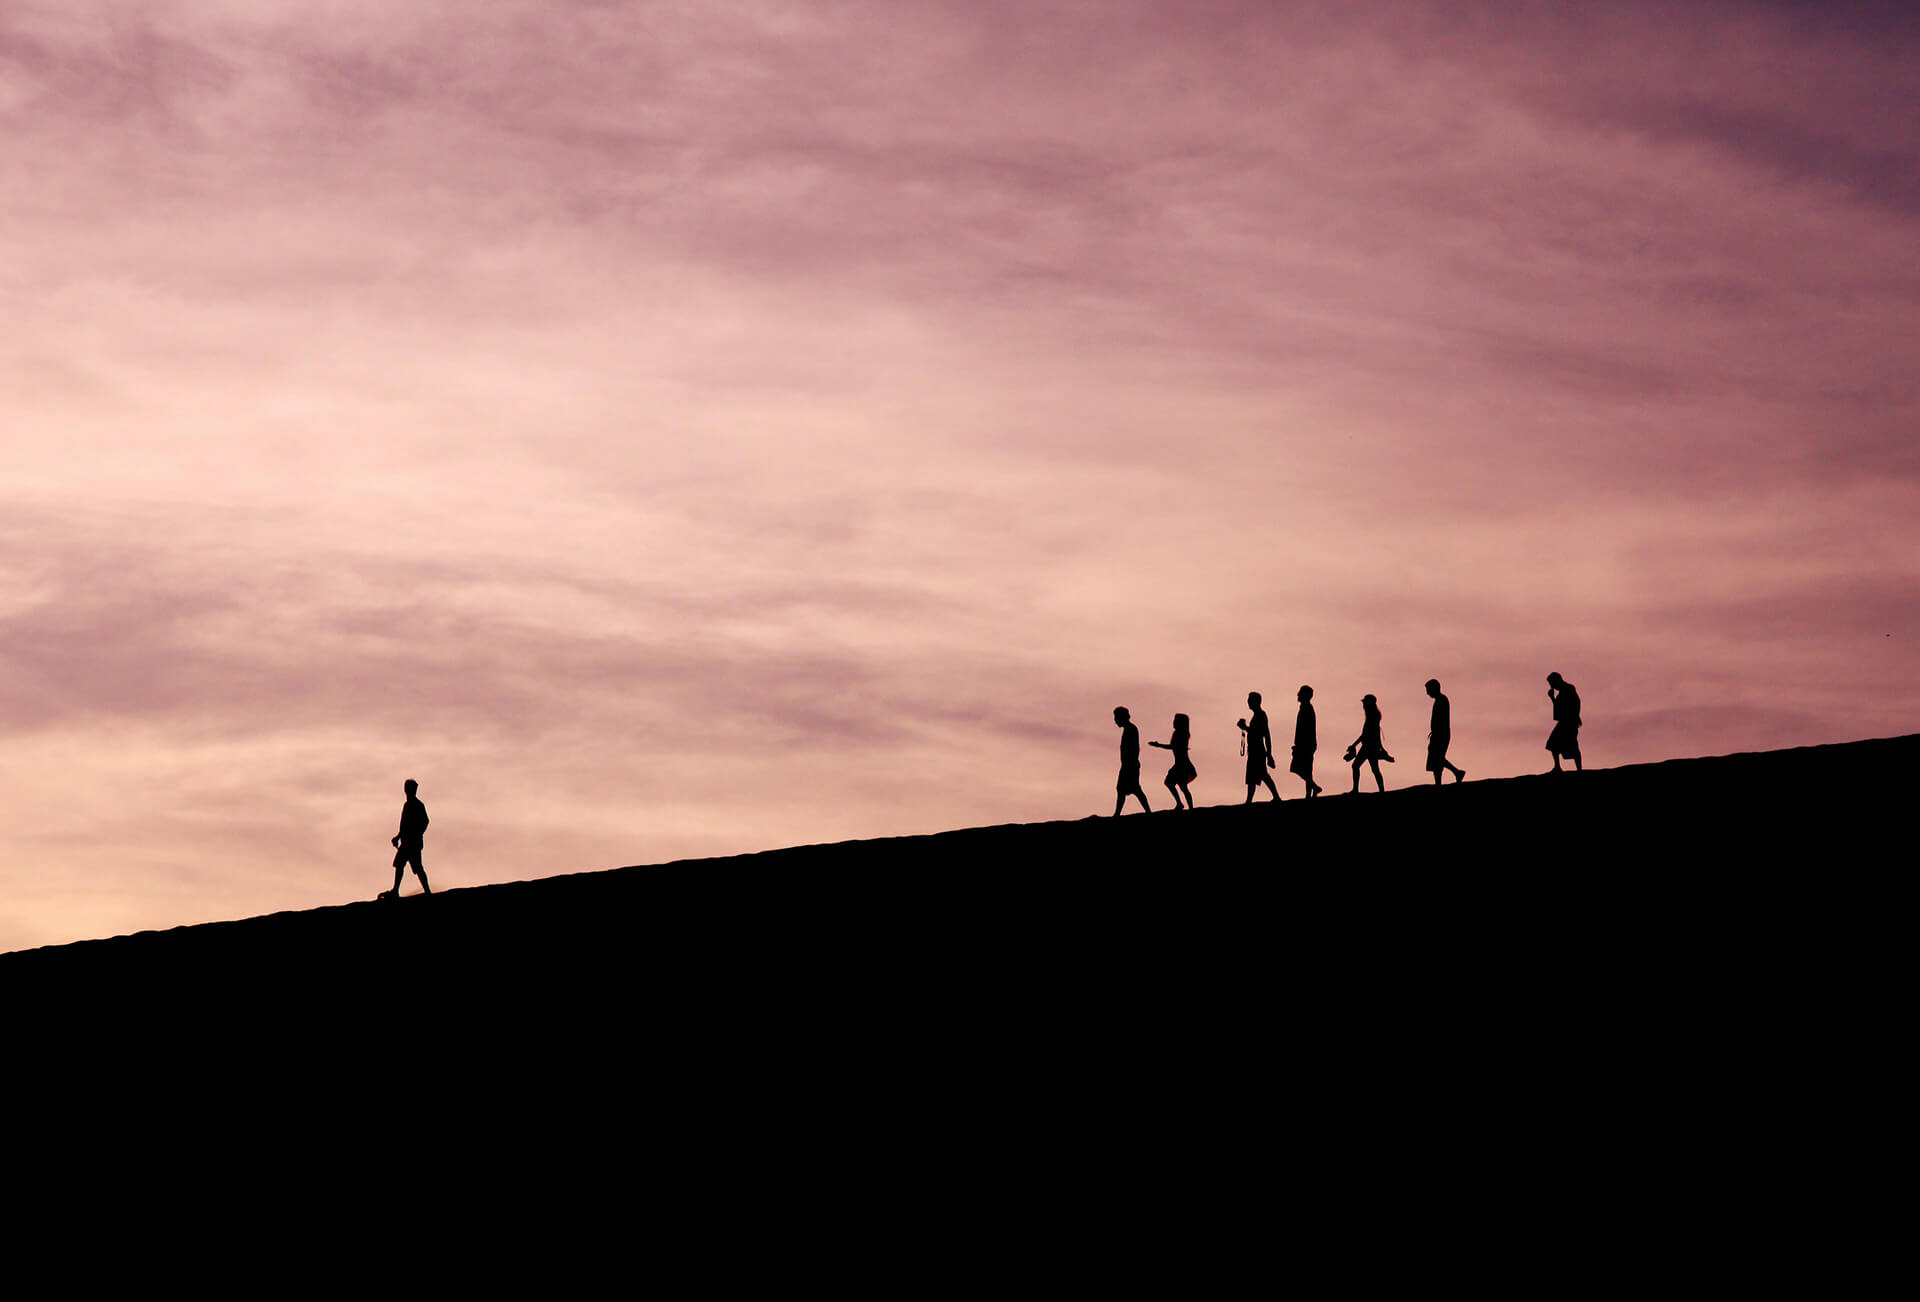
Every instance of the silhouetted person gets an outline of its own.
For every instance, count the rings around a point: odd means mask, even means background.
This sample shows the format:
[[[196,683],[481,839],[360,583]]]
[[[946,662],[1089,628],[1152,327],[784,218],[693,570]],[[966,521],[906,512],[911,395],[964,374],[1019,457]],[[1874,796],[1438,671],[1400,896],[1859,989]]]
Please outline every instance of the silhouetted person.
[[[1315,782],[1312,772],[1313,757],[1317,747],[1317,725],[1315,712],[1311,702],[1314,690],[1304,684],[1297,693],[1299,708],[1296,719],[1296,728],[1292,748],[1290,771],[1302,778],[1306,786],[1306,798],[1313,798],[1324,790]]]
[[[1144,812],[1152,812],[1140,784],[1140,741],[1137,727],[1131,723],[1129,712],[1125,707],[1116,707],[1113,713],[1115,724],[1122,729],[1120,748],[1120,767],[1114,816],[1119,817],[1128,794],[1137,797]]]
[[[1361,734],[1347,749],[1345,756],[1352,764],[1353,785],[1350,794],[1358,793],[1362,763],[1370,766],[1379,791],[1384,792],[1384,783],[1379,767],[1379,761],[1395,762],[1393,757],[1385,750],[1381,734],[1381,713],[1372,693],[1362,697],[1363,713],[1363,726]]]
[[[1185,797],[1185,808],[1191,810],[1193,803],[1188,784],[1197,777],[1197,771],[1190,761],[1190,723],[1188,715],[1177,712],[1173,717],[1171,740],[1167,743],[1149,742],[1153,747],[1172,750],[1173,762],[1163,780],[1173,798],[1175,810],[1182,809],[1181,798]]]
[[[1246,758],[1245,772],[1247,789],[1246,803],[1252,803],[1258,786],[1264,784],[1277,802],[1280,798],[1269,770],[1275,766],[1268,718],[1260,704],[1262,698],[1259,692],[1250,692],[1246,700],[1251,713],[1251,721],[1244,719],[1236,722],[1242,731]]]
[[[1443,694],[1438,680],[1430,679],[1425,684],[1426,693],[1433,701],[1426,768],[1433,774],[1435,785],[1441,784],[1443,772],[1450,771],[1454,774],[1456,783],[1464,779],[1464,771],[1446,759],[1450,741],[1450,704],[1448,698]]]
[[[1548,692],[1552,705],[1554,725],[1545,747],[1553,756],[1553,772],[1562,772],[1561,761],[1563,757],[1571,759],[1577,771],[1582,768],[1581,754],[1578,742],[1578,731],[1581,725],[1579,696],[1573,685],[1565,682],[1557,672],[1547,674]]]
[[[409,778],[404,784],[405,797],[398,834],[391,840],[397,851],[393,860],[394,880],[392,889],[381,894],[382,899],[397,898],[406,866],[410,864],[423,889],[423,894],[431,894],[430,887],[422,865],[423,838],[430,819],[423,804],[417,797],[417,783]]]

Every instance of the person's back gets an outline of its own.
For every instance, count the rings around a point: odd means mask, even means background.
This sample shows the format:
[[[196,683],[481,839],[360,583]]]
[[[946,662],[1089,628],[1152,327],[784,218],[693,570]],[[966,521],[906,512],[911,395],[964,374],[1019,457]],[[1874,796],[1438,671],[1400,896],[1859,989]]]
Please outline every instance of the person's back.
[[[1138,764],[1140,759],[1140,740],[1137,726],[1129,720],[1123,724],[1120,746],[1121,760],[1123,764]]]
[[[1553,716],[1556,721],[1565,722],[1577,725],[1580,721],[1580,700],[1577,690],[1573,685],[1562,680],[1555,695]]]
[[[1447,696],[1436,692],[1433,703],[1430,725],[1432,740],[1439,741],[1450,738],[1450,704]]]

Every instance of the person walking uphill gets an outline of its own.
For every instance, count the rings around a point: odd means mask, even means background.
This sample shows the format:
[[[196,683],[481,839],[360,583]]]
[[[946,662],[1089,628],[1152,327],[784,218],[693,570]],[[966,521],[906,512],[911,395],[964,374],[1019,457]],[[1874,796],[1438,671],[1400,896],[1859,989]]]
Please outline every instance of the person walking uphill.
[[[432,894],[422,863],[423,838],[430,819],[424,805],[417,797],[417,782],[409,778],[403,785],[406,797],[397,834],[390,842],[397,848],[393,861],[394,881],[391,889],[381,894],[382,899],[397,899],[406,866],[410,864],[421,885],[423,894]]]
[[[1312,686],[1304,685],[1299,688],[1297,695],[1299,706],[1293,743],[1290,771],[1303,779],[1306,786],[1305,797],[1311,798],[1321,794],[1323,789],[1314,779],[1312,770],[1313,758],[1317,748],[1317,721],[1312,701],[1313,691]]]
[[[1189,784],[1198,776],[1190,758],[1190,720],[1186,713],[1176,713],[1173,717],[1171,740],[1166,743],[1150,741],[1149,746],[1171,750],[1174,761],[1165,775],[1164,784],[1172,795],[1175,810],[1191,810],[1193,805]],[[1182,803],[1183,793],[1185,798],[1184,807]]]
[[[1424,685],[1426,693],[1433,701],[1426,768],[1433,774],[1435,785],[1441,784],[1443,772],[1451,771],[1454,775],[1456,783],[1464,779],[1465,772],[1447,759],[1450,742],[1450,701],[1441,691],[1439,680],[1429,679]]]
[[[1121,815],[1126,797],[1131,794],[1137,798],[1144,812],[1152,812],[1140,784],[1140,740],[1137,726],[1131,723],[1129,711],[1124,707],[1116,707],[1113,712],[1114,723],[1122,730],[1120,749],[1120,770],[1117,783],[1116,805],[1113,816]]]
[[[1573,685],[1564,681],[1556,671],[1547,675],[1554,725],[1545,747],[1553,756],[1553,772],[1562,772],[1561,761],[1563,757],[1573,760],[1576,771],[1580,771],[1582,766],[1578,735],[1581,724],[1579,695]]]
[[[1275,767],[1270,729],[1267,715],[1261,707],[1261,694],[1256,691],[1248,694],[1247,703],[1251,713],[1251,721],[1244,719],[1237,721],[1244,735],[1243,741],[1246,757],[1245,777],[1247,789],[1246,803],[1252,803],[1258,785],[1265,784],[1275,802],[1281,799],[1269,770]]]
[[[1351,794],[1358,793],[1362,763],[1369,765],[1378,791],[1384,792],[1384,783],[1379,766],[1380,761],[1395,762],[1384,746],[1381,731],[1381,715],[1375,695],[1367,694],[1362,697],[1363,715],[1363,727],[1360,735],[1346,750],[1345,759],[1351,762],[1353,782]]]

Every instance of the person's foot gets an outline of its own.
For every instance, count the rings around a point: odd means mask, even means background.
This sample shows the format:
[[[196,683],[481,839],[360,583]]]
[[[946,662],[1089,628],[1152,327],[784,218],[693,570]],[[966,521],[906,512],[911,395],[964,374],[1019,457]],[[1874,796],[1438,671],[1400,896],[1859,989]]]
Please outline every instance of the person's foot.
[[[1454,778],[1456,783],[1463,781],[1466,775],[1464,769],[1460,769],[1454,771]]]

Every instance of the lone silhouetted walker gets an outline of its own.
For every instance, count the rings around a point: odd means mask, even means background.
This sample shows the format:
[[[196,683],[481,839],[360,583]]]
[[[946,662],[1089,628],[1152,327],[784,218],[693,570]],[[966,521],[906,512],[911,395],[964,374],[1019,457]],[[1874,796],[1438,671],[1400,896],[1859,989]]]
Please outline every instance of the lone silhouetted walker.
[[[430,894],[431,890],[422,863],[423,838],[430,819],[423,803],[417,797],[417,782],[409,778],[404,784],[406,799],[402,810],[398,833],[391,842],[397,849],[393,860],[394,880],[391,890],[381,893],[381,899],[397,898],[406,866],[410,864],[422,887],[423,894]]]
[[[1313,691],[1310,686],[1302,685],[1296,695],[1299,703],[1289,771],[1302,778],[1305,785],[1307,798],[1315,797],[1324,790],[1315,782],[1312,772],[1313,757],[1317,748],[1317,725],[1315,711],[1311,703]]]
[[[1349,794],[1358,793],[1362,763],[1370,766],[1379,791],[1384,791],[1384,783],[1379,766],[1381,760],[1391,763],[1395,760],[1385,749],[1381,734],[1381,715],[1375,696],[1368,694],[1362,697],[1363,713],[1363,728],[1358,738],[1348,747],[1344,757],[1352,763],[1353,784]]]
[[[1167,743],[1149,742],[1153,747],[1172,750],[1174,762],[1165,775],[1164,784],[1172,795],[1175,810],[1182,809],[1181,796],[1185,797],[1185,809],[1192,810],[1193,803],[1188,784],[1197,777],[1197,772],[1190,760],[1190,723],[1188,714],[1176,713],[1173,717],[1171,741]]]
[[[1426,767],[1433,775],[1435,784],[1441,784],[1443,772],[1450,771],[1454,774],[1456,783],[1464,779],[1465,772],[1446,759],[1450,741],[1450,702],[1443,693],[1438,679],[1429,679],[1425,684],[1425,693],[1433,700]]]
[[[1137,727],[1131,723],[1129,712],[1125,707],[1116,707],[1113,712],[1114,721],[1122,731],[1120,747],[1120,769],[1116,788],[1117,792],[1114,816],[1119,816],[1123,809],[1125,798],[1131,794],[1138,799],[1144,812],[1152,812],[1140,784],[1140,741]]]
[[[1246,758],[1245,778],[1247,787],[1246,803],[1252,803],[1258,786],[1264,784],[1271,793],[1273,800],[1278,801],[1280,797],[1269,770],[1275,766],[1268,718],[1261,706],[1261,694],[1257,691],[1248,693],[1247,704],[1251,712],[1251,722],[1245,718],[1236,722],[1243,733],[1243,748]]]
[[[1553,772],[1562,772],[1561,759],[1565,757],[1572,760],[1578,772],[1582,766],[1577,732],[1581,725],[1579,696],[1574,686],[1564,681],[1558,673],[1547,674],[1554,726],[1544,747],[1553,755]]]

